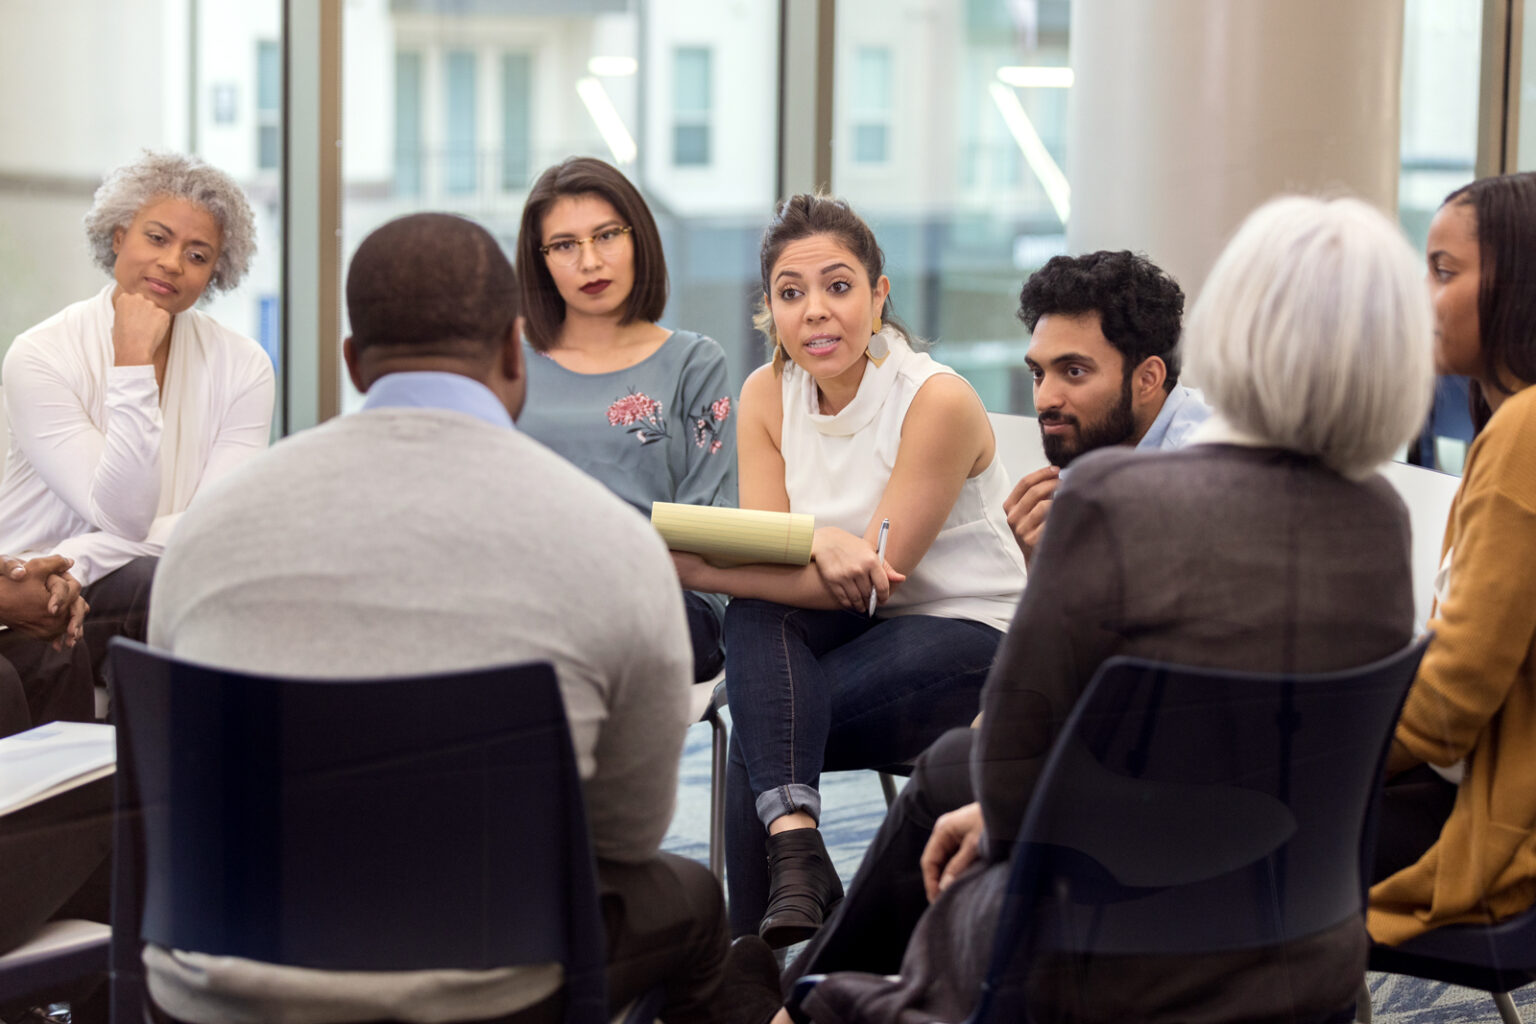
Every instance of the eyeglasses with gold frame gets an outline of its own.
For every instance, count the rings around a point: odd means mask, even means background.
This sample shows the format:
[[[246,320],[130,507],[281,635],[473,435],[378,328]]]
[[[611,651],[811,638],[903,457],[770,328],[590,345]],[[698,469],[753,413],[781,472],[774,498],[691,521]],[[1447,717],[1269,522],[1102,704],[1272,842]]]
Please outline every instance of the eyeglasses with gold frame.
[[[582,246],[590,242],[598,254],[605,258],[613,256],[618,251],[626,236],[632,232],[632,226],[625,225],[605,228],[592,236],[574,239],[560,239],[539,247],[539,251],[550,261],[563,266],[575,265],[579,260]]]

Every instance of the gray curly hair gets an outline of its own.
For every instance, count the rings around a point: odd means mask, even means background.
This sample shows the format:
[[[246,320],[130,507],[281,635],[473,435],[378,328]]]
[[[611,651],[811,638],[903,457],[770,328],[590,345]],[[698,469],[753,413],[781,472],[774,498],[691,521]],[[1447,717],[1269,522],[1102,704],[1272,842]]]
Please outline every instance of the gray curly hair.
[[[139,160],[111,171],[97,190],[84,222],[94,261],[110,274],[114,270],[116,255],[112,247],[115,231],[127,228],[142,207],[155,199],[169,197],[188,201],[203,207],[221,227],[220,251],[208,284],[208,292],[226,291],[237,287],[245,274],[256,247],[254,217],[243,190],[228,174],[209,165],[196,156],[147,150]]]

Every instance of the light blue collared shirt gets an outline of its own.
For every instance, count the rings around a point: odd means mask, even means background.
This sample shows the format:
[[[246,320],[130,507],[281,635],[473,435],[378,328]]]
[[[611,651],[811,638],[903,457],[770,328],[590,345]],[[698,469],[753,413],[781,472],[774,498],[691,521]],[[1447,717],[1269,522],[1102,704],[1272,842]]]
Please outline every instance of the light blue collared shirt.
[[[1167,395],[1158,415],[1136,447],[1145,450],[1172,450],[1182,448],[1189,442],[1194,431],[1211,416],[1212,410],[1203,400],[1198,392],[1177,384]]]
[[[361,411],[383,408],[418,408],[439,409],[464,413],[497,427],[513,428],[514,423],[506,408],[490,389],[480,382],[456,373],[435,371],[392,372],[380,378],[368,390]]]

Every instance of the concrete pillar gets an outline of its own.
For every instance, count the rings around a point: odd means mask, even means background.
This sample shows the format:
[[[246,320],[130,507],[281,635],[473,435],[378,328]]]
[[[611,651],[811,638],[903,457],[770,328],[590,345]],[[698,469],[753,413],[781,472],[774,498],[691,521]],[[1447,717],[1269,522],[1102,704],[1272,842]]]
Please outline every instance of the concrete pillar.
[[[1141,250],[1177,277],[1191,301],[1225,241],[1251,208],[1280,192],[1352,194],[1396,217],[1404,0],[1073,0],[1070,40],[1074,82],[1069,118],[1068,175],[1072,190],[1067,246],[1073,253],[1105,248]]]

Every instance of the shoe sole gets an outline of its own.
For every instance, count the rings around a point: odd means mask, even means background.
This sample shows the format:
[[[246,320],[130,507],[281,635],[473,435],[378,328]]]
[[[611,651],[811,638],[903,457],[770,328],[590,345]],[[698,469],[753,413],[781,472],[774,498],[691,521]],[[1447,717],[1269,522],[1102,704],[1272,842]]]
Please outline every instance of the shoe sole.
[[[810,938],[820,930],[826,920],[830,918],[842,900],[840,898],[825,909],[821,922],[815,924],[797,923],[774,923],[773,919],[765,920],[760,927],[759,936],[771,949],[779,950]]]

